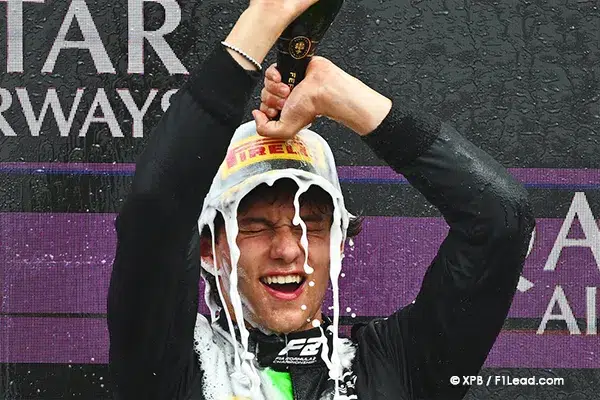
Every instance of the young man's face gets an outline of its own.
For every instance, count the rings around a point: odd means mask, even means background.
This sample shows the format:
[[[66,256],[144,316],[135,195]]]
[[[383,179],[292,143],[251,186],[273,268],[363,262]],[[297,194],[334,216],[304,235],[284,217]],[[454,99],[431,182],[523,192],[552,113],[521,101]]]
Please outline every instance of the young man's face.
[[[331,210],[323,213],[323,208],[316,205],[301,205],[300,214],[307,227],[308,250],[308,264],[314,271],[308,275],[304,268],[305,254],[301,244],[302,227],[293,225],[295,210],[293,203],[293,194],[282,194],[275,199],[256,196],[239,212],[237,218],[239,229],[237,241],[240,251],[238,266],[238,286],[244,309],[244,318],[252,325],[257,325],[273,332],[286,333],[310,329],[314,319],[321,320],[321,307],[329,281]],[[220,229],[217,236],[216,253],[218,268],[225,268],[226,274],[221,283],[227,305],[234,318],[229,295],[231,266],[230,251],[224,229]],[[202,248],[206,249],[206,242]]]

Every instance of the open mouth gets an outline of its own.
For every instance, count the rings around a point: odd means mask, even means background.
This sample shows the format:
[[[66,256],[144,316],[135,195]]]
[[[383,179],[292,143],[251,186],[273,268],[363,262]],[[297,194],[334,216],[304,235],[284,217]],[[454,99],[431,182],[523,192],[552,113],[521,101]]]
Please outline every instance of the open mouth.
[[[293,274],[291,275],[286,275],[268,276],[260,278],[261,282],[265,285],[269,292],[277,297],[288,299],[296,298],[306,280],[303,276]]]

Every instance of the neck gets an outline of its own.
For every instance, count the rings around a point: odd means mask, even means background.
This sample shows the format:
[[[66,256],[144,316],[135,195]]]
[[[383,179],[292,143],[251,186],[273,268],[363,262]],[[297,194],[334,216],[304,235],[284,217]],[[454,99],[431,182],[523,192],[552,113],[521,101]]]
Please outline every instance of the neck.
[[[324,316],[320,311],[317,318],[313,318],[319,321],[319,325],[313,327],[312,323],[307,323],[299,329],[287,332],[274,331],[259,324],[253,324],[245,319],[245,326],[248,331],[256,333],[261,333],[268,336],[286,337],[289,335],[300,335],[305,332],[318,329],[320,327],[324,328],[330,325],[332,322],[329,318]],[[218,323],[224,330],[229,331],[229,329],[226,315],[223,311],[218,318]],[[232,309],[229,309],[230,316],[232,317],[232,321],[237,332],[238,324]]]
[[[267,335],[286,335],[310,330],[322,325],[324,321],[324,317],[320,309],[308,322],[306,319],[304,324],[298,328],[287,331],[282,331],[274,330],[266,326],[251,320],[245,319],[244,321],[244,325],[248,331],[259,331]],[[237,326],[239,326],[234,309],[227,296],[226,301],[227,309],[233,323]],[[224,321],[227,325],[226,315],[223,311],[219,319]],[[244,308],[243,312],[245,316],[254,315],[243,307]],[[315,320],[320,323],[314,327],[313,323]]]

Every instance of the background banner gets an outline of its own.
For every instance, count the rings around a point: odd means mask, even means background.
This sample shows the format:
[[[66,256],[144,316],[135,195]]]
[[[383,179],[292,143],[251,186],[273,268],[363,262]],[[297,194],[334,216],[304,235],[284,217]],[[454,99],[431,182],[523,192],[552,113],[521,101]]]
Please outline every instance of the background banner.
[[[129,190],[137,158],[175,93],[191,72],[226,35],[245,6],[246,2],[174,0],[0,0],[0,399],[110,399],[107,358],[106,296],[115,249],[114,220]],[[440,116],[501,162],[528,189],[538,223],[515,298],[503,329],[486,362],[482,376],[562,377],[565,384],[544,386],[509,385],[473,386],[466,399],[596,399],[600,376],[598,325],[600,274],[600,12],[596,1],[501,2],[444,0],[383,1],[361,0],[346,2],[318,51],[383,94]],[[330,120],[318,120],[312,128],[327,138],[335,154],[349,211],[365,215],[364,230],[347,250],[340,285],[343,329],[372,318],[386,316],[415,299],[424,272],[449,228],[439,214],[414,188],[375,157],[357,136]],[[250,106],[259,104],[259,86]],[[265,65],[275,60],[273,52]]]

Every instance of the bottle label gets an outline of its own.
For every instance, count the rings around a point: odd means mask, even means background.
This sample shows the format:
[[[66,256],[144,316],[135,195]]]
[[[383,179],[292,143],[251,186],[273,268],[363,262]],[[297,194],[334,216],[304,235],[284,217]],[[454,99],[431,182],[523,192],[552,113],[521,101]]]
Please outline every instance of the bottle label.
[[[292,39],[289,44],[289,54],[295,59],[302,59],[308,56],[312,46],[311,40],[304,36],[297,36]]]

